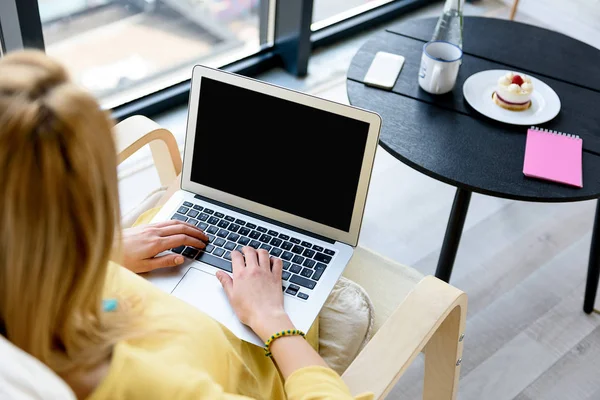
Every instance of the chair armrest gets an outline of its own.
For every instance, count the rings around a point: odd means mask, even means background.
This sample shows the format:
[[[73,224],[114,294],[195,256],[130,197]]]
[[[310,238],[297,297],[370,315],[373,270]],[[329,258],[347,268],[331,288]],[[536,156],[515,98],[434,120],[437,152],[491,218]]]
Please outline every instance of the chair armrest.
[[[423,399],[455,399],[459,370],[457,360],[462,356],[462,340],[459,338],[465,327],[467,296],[461,291],[429,275],[421,280],[385,323],[345,372],[342,377],[354,395],[371,391],[377,399],[385,397],[421,351],[425,351],[426,357],[424,394]]]
[[[182,162],[177,143],[172,133],[148,118],[143,116],[133,116],[117,124],[113,129],[113,133],[117,149],[118,159],[119,164],[128,158],[137,151],[146,145],[150,146],[154,164],[158,172],[160,180],[162,186],[169,186],[181,172],[182,168]]]

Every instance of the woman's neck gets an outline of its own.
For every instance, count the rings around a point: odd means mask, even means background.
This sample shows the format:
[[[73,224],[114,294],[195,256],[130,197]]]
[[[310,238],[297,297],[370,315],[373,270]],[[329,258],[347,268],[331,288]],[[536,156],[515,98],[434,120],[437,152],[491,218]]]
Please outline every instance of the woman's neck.
[[[61,377],[70,387],[77,399],[82,400],[88,398],[96,389],[108,374],[110,367],[110,359],[106,359],[106,360],[91,368],[75,370]]]

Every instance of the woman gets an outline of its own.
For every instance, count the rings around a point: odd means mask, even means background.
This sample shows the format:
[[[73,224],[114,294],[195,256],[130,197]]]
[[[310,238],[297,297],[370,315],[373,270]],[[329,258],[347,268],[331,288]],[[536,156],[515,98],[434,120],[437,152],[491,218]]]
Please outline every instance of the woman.
[[[115,149],[111,134],[112,123],[93,98],[70,82],[62,67],[40,52],[20,52],[0,59],[0,185],[5,193],[0,199],[0,320],[1,333],[15,345],[42,361],[65,380],[79,399],[228,399],[239,398],[300,399],[351,398],[347,388],[305,339],[297,335],[278,338],[270,347],[271,357],[266,357],[263,349],[241,341],[214,320],[175,298],[161,292],[133,273],[108,261],[116,248],[126,246],[125,263],[138,272],[163,265],[146,263],[156,252],[156,242],[171,248],[176,241],[203,248],[204,234],[191,226],[170,222],[119,235],[119,214]],[[271,261],[267,253],[248,248],[233,253],[233,279],[225,273],[217,273],[236,315],[265,341],[276,332],[295,329],[284,310],[281,289],[281,260]],[[176,258],[163,259],[164,265],[176,263]],[[115,243],[115,237],[125,236],[124,243]]]

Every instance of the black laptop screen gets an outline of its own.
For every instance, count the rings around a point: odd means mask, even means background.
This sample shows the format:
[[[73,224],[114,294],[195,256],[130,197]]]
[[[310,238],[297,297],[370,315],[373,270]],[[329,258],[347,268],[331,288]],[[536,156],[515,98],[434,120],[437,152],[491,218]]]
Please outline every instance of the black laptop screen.
[[[203,77],[201,83],[197,127],[191,172],[191,181],[344,231],[349,231],[369,128],[368,123],[317,109]]]

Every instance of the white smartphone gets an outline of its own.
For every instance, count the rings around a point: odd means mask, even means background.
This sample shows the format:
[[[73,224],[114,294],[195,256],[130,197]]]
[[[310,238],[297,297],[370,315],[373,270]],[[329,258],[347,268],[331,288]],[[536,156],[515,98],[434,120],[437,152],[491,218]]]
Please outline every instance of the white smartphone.
[[[377,52],[373,61],[369,68],[363,82],[367,85],[388,90],[393,88],[405,61],[405,57],[398,55],[385,52]]]

